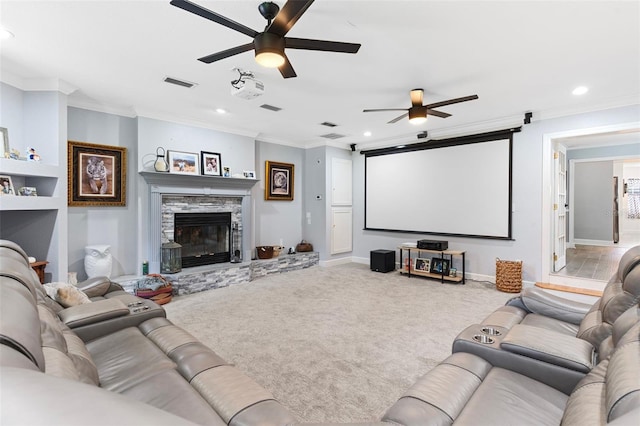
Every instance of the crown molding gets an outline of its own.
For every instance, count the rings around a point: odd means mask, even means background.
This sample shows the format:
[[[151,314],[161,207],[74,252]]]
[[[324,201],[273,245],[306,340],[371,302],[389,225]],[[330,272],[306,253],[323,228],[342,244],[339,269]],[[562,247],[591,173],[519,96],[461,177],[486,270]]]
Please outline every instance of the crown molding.
[[[23,91],[54,91],[59,92],[65,95],[69,95],[78,90],[78,88],[63,80],[54,78],[22,78],[10,72],[4,71],[3,70],[0,79],[2,82],[17,88]]]

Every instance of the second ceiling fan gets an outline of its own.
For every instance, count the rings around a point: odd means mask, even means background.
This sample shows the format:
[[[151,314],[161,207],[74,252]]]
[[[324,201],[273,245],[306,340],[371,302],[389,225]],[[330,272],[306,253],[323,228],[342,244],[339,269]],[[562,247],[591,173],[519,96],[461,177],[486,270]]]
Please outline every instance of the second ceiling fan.
[[[451,116],[450,114],[432,109],[435,108],[462,102],[478,99],[478,95],[474,95],[447,100],[425,105],[423,105],[423,89],[413,89],[410,93],[412,107],[408,108],[376,109],[366,109],[362,112],[395,111],[408,111],[403,114],[389,121],[388,124],[395,123],[408,116],[409,120],[412,124],[419,124],[427,120],[427,115],[431,115],[443,118]]]
[[[357,53],[361,44],[298,38],[284,37],[315,0],[288,0],[281,10],[278,5],[272,2],[261,3],[258,8],[262,16],[268,21],[264,31],[259,32],[187,0],[171,0],[170,4],[232,29],[253,38],[252,42],[199,58],[201,62],[210,63],[251,50],[255,50],[255,57],[257,62],[264,66],[273,68],[277,67],[284,78],[291,78],[297,76],[285,53],[285,48],[347,53]]]

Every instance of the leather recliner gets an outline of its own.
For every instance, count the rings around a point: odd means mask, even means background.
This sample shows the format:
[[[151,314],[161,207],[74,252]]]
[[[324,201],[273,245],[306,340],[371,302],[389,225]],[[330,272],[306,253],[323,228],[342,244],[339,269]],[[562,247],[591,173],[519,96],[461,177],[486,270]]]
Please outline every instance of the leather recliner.
[[[618,269],[606,285],[602,296],[592,306],[555,296],[543,290],[536,288],[527,288],[505,305],[492,313],[482,321],[481,325],[496,326],[509,329],[518,324],[533,326],[580,338],[589,342],[597,351],[602,341],[611,334],[612,326],[616,319],[629,308],[640,301],[640,261],[640,245],[628,250],[621,258]]]

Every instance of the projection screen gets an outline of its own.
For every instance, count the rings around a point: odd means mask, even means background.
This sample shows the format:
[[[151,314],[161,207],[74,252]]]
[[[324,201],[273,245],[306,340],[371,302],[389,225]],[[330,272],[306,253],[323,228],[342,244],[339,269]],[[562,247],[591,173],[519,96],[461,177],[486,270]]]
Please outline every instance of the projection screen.
[[[471,143],[460,138],[451,142],[438,141],[431,147],[427,144],[417,144],[403,148],[380,150],[365,152],[365,229],[374,230],[460,236],[480,238],[511,239],[511,182],[512,132],[488,139]]]

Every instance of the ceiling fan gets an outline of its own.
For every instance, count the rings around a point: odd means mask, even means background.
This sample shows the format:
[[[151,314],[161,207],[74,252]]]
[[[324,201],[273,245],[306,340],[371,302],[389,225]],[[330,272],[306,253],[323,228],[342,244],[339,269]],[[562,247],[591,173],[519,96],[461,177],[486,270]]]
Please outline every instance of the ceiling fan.
[[[426,105],[423,105],[423,89],[413,89],[410,93],[412,108],[380,109],[366,109],[362,112],[391,111],[407,111],[407,112],[389,121],[388,124],[396,123],[407,116],[412,124],[419,124],[427,120],[427,115],[431,115],[443,118],[451,116],[450,114],[432,109],[439,107],[467,101],[478,99],[478,95],[474,95],[442,101]]]
[[[199,58],[201,62],[210,63],[251,50],[255,50],[255,58],[258,63],[264,66],[273,68],[277,67],[284,78],[291,78],[297,76],[285,53],[285,48],[294,49],[349,53],[357,53],[361,45],[359,44],[321,40],[294,38],[285,36],[306,10],[310,7],[314,0],[290,0],[281,8],[273,2],[263,2],[258,7],[260,13],[268,21],[264,31],[259,32],[187,0],[170,0],[172,5],[210,20],[253,38],[252,42]]]

